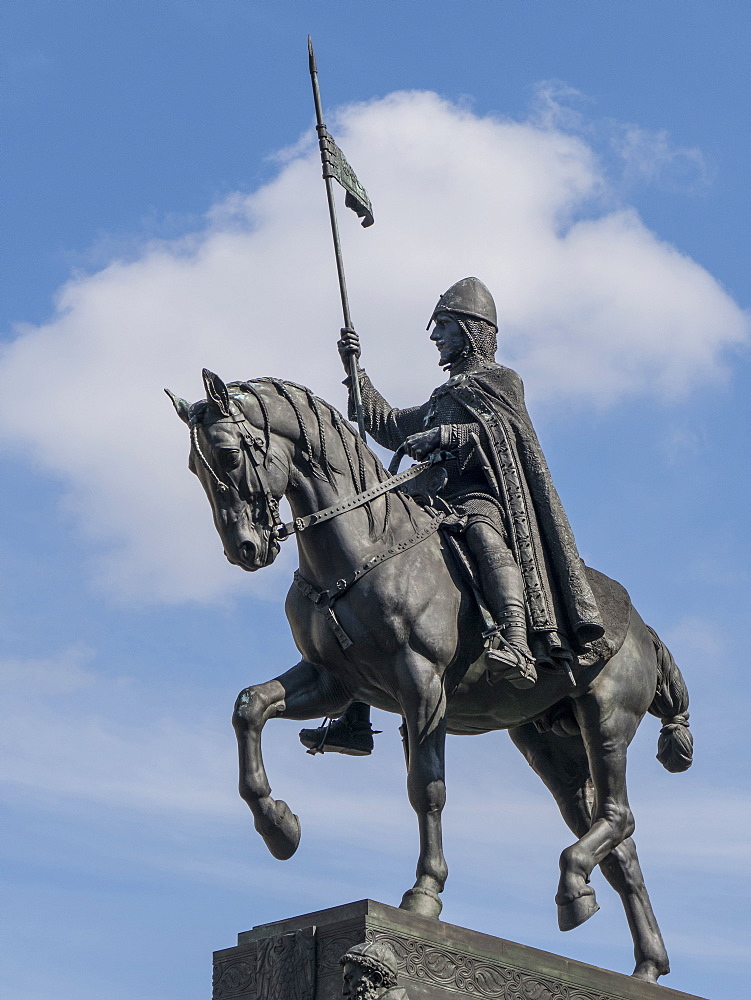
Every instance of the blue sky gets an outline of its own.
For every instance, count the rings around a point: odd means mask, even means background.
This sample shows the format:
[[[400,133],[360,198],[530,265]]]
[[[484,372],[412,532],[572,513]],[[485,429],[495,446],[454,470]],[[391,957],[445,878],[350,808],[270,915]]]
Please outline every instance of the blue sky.
[[[297,744],[294,724],[272,724],[265,735],[273,785],[302,817],[304,835],[298,856],[282,865],[267,855],[237,794],[231,706],[242,686],[273,676],[297,660],[281,607],[295,553],[253,578],[225,564],[205,500],[185,467],[188,443],[160,388],[198,399],[204,363],[228,379],[273,374],[305,382],[336,405],[345,405],[335,344],[338,301],[313,135],[305,37],[314,35],[327,118],[373,200],[377,224],[367,232],[341,217],[353,309],[369,371],[394,404],[420,403],[441,375],[423,329],[438,293],[463,274],[476,273],[494,290],[502,319],[501,356],[524,377],[533,417],[586,561],[624,583],[641,615],[667,640],[689,683],[697,763],[685,776],[667,775],[654,760],[658,723],[648,717],[634,740],[629,773],[640,855],[674,968],[665,984],[717,1000],[739,996],[748,977],[749,774],[748,371],[748,12],[740,2],[509,0],[327,2],[12,0],[2,10],[5,228],[0,367],[2,736],[5,993],[14,999],[192,1000],[209,995],[211,953],[254,924],[367,896],[395,904],[411,881],[418,836],[406,798],[396,718],[381,717],[385,732],[369,760],[310,759]],[[613,969],[630,972],[630,942],[618,898],[599,883],[600,914],[570,935],[557,932],[553,902],[559,851],[571,841],[549,796],[503,734],[449,741],[445,919]]]

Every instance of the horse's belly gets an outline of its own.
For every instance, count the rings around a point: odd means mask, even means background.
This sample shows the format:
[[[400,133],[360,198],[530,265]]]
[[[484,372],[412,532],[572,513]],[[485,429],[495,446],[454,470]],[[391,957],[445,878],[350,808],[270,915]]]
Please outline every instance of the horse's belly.
[[[564,675],[540,671],[537,683],[532,689],[520,691],[504,680],[490,686],[484,676],[472,685],[466,693],[453,695],[448,699],[446,720],[448,733],[456,735],[471,735],[492,731],[512,728],[535,719],[551,706],[571,692],[570,682]]]

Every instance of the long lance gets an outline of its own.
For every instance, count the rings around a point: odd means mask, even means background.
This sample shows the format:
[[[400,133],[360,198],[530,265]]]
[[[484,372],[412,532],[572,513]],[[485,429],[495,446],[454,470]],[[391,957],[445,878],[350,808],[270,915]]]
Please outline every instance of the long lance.
[[[362,226],[371,225],[373,221],[372,210],[366,194],[343,155],[329,134],[323,121],[317,66],[311,37],[308,36],[309,67],[314,98],[320,151],[330,219],[338,277],[344,324],[344,328],[353,329],[350,311],[334,197],[333,180],[338,180],[347,192],[346,205],[356,211],[358,216],[363,217]],[[359,364],[355,353],[349,355],[348,364],[350,381],[360,437],[366,441],[366,434],[359,377]]]

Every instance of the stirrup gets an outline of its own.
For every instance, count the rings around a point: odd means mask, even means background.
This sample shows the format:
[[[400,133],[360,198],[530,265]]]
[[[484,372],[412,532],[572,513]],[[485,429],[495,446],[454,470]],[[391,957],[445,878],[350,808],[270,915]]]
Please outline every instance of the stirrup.
[[[503,635],[501,627],[497,626],[483,633],[486,646],[484,657],[488,664],[487,673],[488,682],[493,686],[501,680],[506,680],[518,689],[528,689],[534,686],[537,680],[537,674],[534,657],[526,647],[522,648],[511,644]]]

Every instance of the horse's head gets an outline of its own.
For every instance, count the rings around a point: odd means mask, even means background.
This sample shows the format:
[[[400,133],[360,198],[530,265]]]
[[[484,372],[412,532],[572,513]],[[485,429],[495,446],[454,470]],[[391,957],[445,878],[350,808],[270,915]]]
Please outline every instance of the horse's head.
[[[222,541],[227,560],[249,572],[272,564],[280,549],[278,529],[281,525],[278,504],[286,489],[288,477],[284,462],[271,452],[269,436],[254,426],[248,415],[251,395],[231,392],[218,377],[204,368],[203,376],[207,399],[191,405],[167,390],[177,413],[191,430],[190,470],[199,478],[211,505],[215,525]]]

